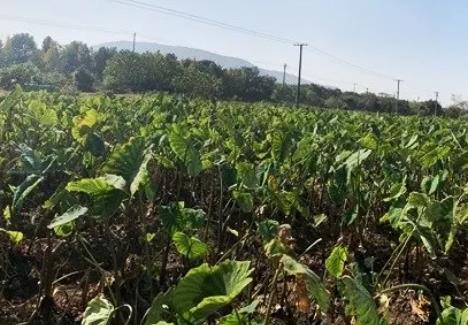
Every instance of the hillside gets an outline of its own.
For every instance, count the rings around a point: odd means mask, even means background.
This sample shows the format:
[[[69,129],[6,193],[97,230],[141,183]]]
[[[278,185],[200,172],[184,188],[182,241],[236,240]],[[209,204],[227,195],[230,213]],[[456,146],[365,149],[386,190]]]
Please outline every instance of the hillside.
[[[256,65],[246,60],[240,58],[228,56],[211,52],[204,50],[180,46],[173,46],[150,42],[136,42],[136,51],[140,53],[147,52],[154,52],[159,51],[164,54],[168,54],[171,53],[175,55],[180,59],[210,60],[225,68],[230,68],[253,67]],[[96,45],[95,48],[100,47],[114,47],[120,50],[132,50],[132,42],[128,41],[116,41],[114,42],[108,42]],[[279,83],[282,79],[283,71],[278,71],[259,68],[261,74],[264,75],[276,78]],[[293,84],[297,82],[297,76],[290,74],[286,74],[286,82],[289,84]]]

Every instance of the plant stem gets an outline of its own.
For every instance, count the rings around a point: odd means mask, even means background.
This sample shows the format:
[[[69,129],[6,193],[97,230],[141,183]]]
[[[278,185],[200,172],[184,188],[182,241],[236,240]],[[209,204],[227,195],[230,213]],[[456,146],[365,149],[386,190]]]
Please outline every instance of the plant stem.
[[[270,315],[274,298],[276,294],[276,285],[278,277],[282,269],[282,265],[283,264],[279,263],[274,275],[272,282],[272,289],[271,287],[272,292],[271,292],[267,306],[266,316],[264,321],[264,325],[268,325],[270,320]]]
[[[404,251],[407,245],[412,237],[412,232],[407,238],[404,243],[394,260],[385,279],[382,284],[382,286],[386,286],[385,285],[388,280],[390,276],[392,271],[400,257]]]

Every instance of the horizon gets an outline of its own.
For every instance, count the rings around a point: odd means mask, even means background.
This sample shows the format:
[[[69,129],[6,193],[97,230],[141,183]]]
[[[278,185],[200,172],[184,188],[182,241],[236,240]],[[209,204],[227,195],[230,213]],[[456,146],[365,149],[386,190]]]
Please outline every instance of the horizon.
[[[221,4],[208,0],[195,4],[181,1],[145,0],[148,4],[159,5],[269,34],[308,41],[311,45],[304,52],[303,78],[315,83],[352,91],[356,82],[357,92],[364,92],[367,87],[373,93],[385,93],[393,95],[396,90],[396,84],[389,76],[404,80],[401,87],[401,99],[433,100],[435,90],[441,93],[440,101],[446,106],[451,103],[452,94],[467,99],[468,76],[460,69],[467,60],[463,55],[466,45],[458,41],[467,35],[463,13],[468,12],[468,5],[460,1],[454,1],[450,5],[418,0],[409,4],[401,0],[388,4],[375,4],[368,0],[351,4],[343,0],[323,1],[311,4],[304,1],[295,1],[291,4],[270,4],[266,11],[261,4],[241,1],[234,4]],[[33,35],[38,45],[47,34],[62,44],[75,40],[84,42],[91,46],[96,44],[124,40],[131,41],[131,31],[137,32],[137,42],[155,42],[162,45],[187,47],[246,60],[263,69],[281,71],[284,63],[288,64],[288,73],[297,75],[298,50],[290,44],[284,44],[211,26],[150,10],[121,4],[111,0],[92,1],[86,0],[79,4],[48,0],[38,3],[21,0],[3,5],[6,16],[0,15],[0,38],[4,40],[9,35],[26,31]],[[365,69],[360,69],[313,50],[313,46],[317,48]],[[290,17],[292,4],[301,9],[294,20]],[[385,78],[366,71],[368,70],[383,74]],[[277,24],[281,17],[285,24]],[[396,27],[389,23],[397,21]]]

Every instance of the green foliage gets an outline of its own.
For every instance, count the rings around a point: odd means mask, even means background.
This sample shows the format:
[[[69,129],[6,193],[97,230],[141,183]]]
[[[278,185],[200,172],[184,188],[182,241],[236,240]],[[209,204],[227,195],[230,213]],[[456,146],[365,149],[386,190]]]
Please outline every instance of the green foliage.
[[[1,228],[0,229],[0,233],[2,233],[6,234],[11,241],[16,244],[18,244],[23,240],[24,236],[25,235],[21,232],[15,231],[11,231]]]
[[[335,247],[332,251],[330,255],[327,259],[325,264],[327,270],[330,274],[336,278],[339,278],[343,274],[345,262],[346,262],[348,254],[348,252],[347,248],[340,245]]]
[[[162,224],[168,232],[172,234],[176,232],[181,231],[192,230],[197,229],[202,226],[205,222],[205,214],[203,210],[198,209],[186,208],[184,202],[178,202],[167,206],[162,206],[160,211]]]
[[[253,298],[240,295],[249,292],[260,298],[258,313],[262,316],[271,297],[270,319],[276,318],[293,305],[293,294],[288,287],[294,282],[307,303],[307,312],[318,311],[308,304],[312,300],[322,314],[342,311],[343,305],[359,323],[373,323],[376,307],[370,292],[397,280],[393,271],[413,279],[419,274],[431,291],[443,275],[433,274],[437,282],[427,281],[424,267],[437,268],[461,250],[468,220],[468,192],[465,166],[467,155],[466,121],[428,117],[417,118],[312,109],[295,109],[267,104],[250,104],[231,102],[213,102],[161,94],[138,96],[73,96],[43,92],[23,92],[19,87],[12,94],[0,99],[0,208],[3,212],[1,236],[4,243],[21,241],[23,232],[27,241],[5,246],[6,265],[21,269],[11,253],[13,249],[27,255],[30,242],[45,243],[56,234],[71,252],[79,251],[67,268],[54,270],[57,279],[78,276],[72,268],[77,265],[92,269],[90,274],[103,275],[101,285],[105,293],[116,293],[115,303],[131,302],[137,308],[132,321],[142,322],[144,301],[150,302],[158,292],[172,286],[170,294],[156,299],[147,317],[148,323],[197,324],[209,321],[228,324],[255,321],[254,311],[244,312],[242,306]],[[210,261],[254,255],[259,271],[250,274],[250,266],[203,265],[184,274],[185,270],[205,258]],[[322,259],[309,250],[322,239],[319,249],[327,249],[341,236],[344,243],[359,243],[363,246],[336,246],[323,266],[315,264]],[[411,257],[415,245],[417,254],[426,262],[402,268],[405,252]],[[273,273],[272,266],[278,267],[277,288],[264,284]],[[285,282],[285,308],[275,309],[280,293]],[[200,63],[197,68],[224,74],[214,66]],[[372,237],[378,234],[379,256],[374,256]],[[282,223],[292,224],[295,239],[281,227]],[[116,307],[114,323],[128,315]],[[59,253],[57,265],[70,261],[67,254]],[[183,256],[183,268],[172,259],[177,253]],[[447,293],[458,297],[455,287],[447,286]],[[381,221],[389,224],[380,230],[376,220],[382,216]],[[328,269],[323,277],[311,271]],[[458,311],[451,309],[445,313],[458,317]],[[451,282],[461,287],[461,281],[454,276]],[[44,47],[50,49],[55,46],[49,40]],[[40,271],[34,263],[31,275]],[[347,278],[348,271],[354,271],[354,278]],[[168,64],[178,64],[173,58],[168,58]],[[388,260],[386,269],[378,270]],[[245,290],[252,280],[252,290]]]
[[[0,88],[4,89],[9,90],[13,89],[15,85],[25,86],[29,86],[38,85],[41,83],[41,75],[40,71],[37,67],[30,63],[23,63],[10,66],[6,68],[0,69]]]
[[[281,259],[281,264],[283,265],[284,269],[287,274],[302,278],[305,282],[309,298],[315,300],[323,313],[327,313],[330,305],[330,296],[319,276],[312,271],[303,264],[297,261],[289,255],[283,255]]]
[[[222,308],[230,304],[246,287],[253,280],[250,276],[252,269],[250,269],[250,262],[244,262],[226,261],[218,265],[211,267],[205,264],[190,270],[187,274],[170,293],[158,295],[153,302],[152,306],[148,313],[148,317],[145,324],[155,324],[160,321],[168,320],[165,310],[166,305],[168,310],[172,309],[179,315],[185,319],[189,319],[196,323],[201,323],[208,317]]]
[[[251,193],[238,191],[233,191],[233,196],[239,205],[239,206],[244,212],[248,212],[252,211],[254,204],[253,200],[253,196]]]
[[[285,244],[277,238],[275,238],[264,244],[265,255],[270,258],[279,257],[283,256],[285,254],[289,254],[291,253],[291,249]]]
[[[89,301],[87,305],[86,309],[83,315],[82,325],[109,325],[112,319],[113,314],[115,309],[112,303],[103,296],[97,296],[97,297]]]
[[[125,190],[126,182],[121,176],[111,175],[105,175],[107,176],[91,179],[81,179],[81,180],[69,183],[66,188],[68,192],[79,192],[88,194],[91,198],[93,203],[93,213],[99,216],[110,216],[118,209],[125,195]]]
[[[92,62],[91,54],[90,50],[87,45],[81,42],[73,41],[64,47],[61,55],[60,62],[61,68],[65,74],[71,74],[80,69],[86,69],[91,68]]]
[[[278,230],[279,222],[275,220],[269,219],[265,220],[257,223],[257,227],[259,235],[260,235],[263,242],[268,242],[275,238],[277,234]]]
[[[45,178],[34,174],[27,177],[14,191],[13,200],[11,208],[12,214],[14,214],[22,209],[25,200],[39,185]]]
[[[197,260],[203,258],[208,252],[208,246],[197,238],[188,236],[182,232],[175,232],[172,237],[172,239],[179,253],[184,256],[190,260]]]
[[[31,117],[33,121],[38,122],[42,125],[51,127],[57,125],[58,119],[57,113],[54,109],[49,108],[43,103],[37,100],[31,100],[28,105],[30,117]]]
[[[212,267],[205,264],[191,270],[187,274],[178,284],[175,288],[173,302],[176,311],[182,315],[187,315],[196,319],[204,319],[223,307],[231,303],[245,288],[252,280],[250,276],[252,269],[250,269],[250,262],[241,262],[227,261]]]
[[[167,324],[163,319],[173,318],[172,311],[173,307],[172,305],[173,293],[173,289],[171,289],[166,292],[162,292],[156,295],[156,296],[153,300],[151,305],[147,312],[147,314],[144,325]]]
[[[86,92],[90,92],[93,91],[94,87],[94,81],[95,81],[94,77],[91,73],[91,72],[84,68],[80,68],[74,72],[74,79],[76,88],[80,91]]]
[[[243,162],[239,162],[241,163],[237,163],[236,168],[238,180],[238,182],[244,186],[249,189],[253,189],[257,187],[258,186],[258,182],[254,165],[249,163]]]
[[[33,36],[26,33],[20,33],[8,38],[2,50],[2,54],[3,54],[6,65],[23,64],[28,62],[34,60],[37,53],[37,46],[34,40]]]
[[[50,229],[54,229],[55,228],[60,227],[73,222],[74,221],[87,213],[88,209],[84,207],[78,206],[71,208],[65,212],[65,213],[60,216],[56,216],[52,221],[47,227]]]
[[[234,310],[232,313],[221,318],[219,324],[222,325],[244,325],[257,324],[257,322],[253,321],[250,320],[250,316],[254,313],[256,308],[258,304],[258,300],[254,300],[251,304],[238,310]]]
[[[468,308],[461,309],[454,307],[450,304],[450,297],[447,302],[442,301],[442,305],[444,306],[444,309],[439,317],[436,322],[436,325],[468,325]]]
[[[188,174],[191,176],[196,176],[202,171],[202,167],[201,158],[199,153],[196,148],[193,140],[188,136],[183,134],[184,130],[179,128],[175,128],[169,133],[168,137],[170,146],[173,151],[178,159],[184,164],[187,169]]]
[[[466,209],[460,203],[463,198],[464,194],[459,197],[448,196],[442,200],[437,200],[432,198],[426,193],[413,192],[408,195],[406,205],[402,208],[392,207],[381,219],[382,222],[390,222],[393,227],[401,232],[406,236],[414,237],[424,246],[433,259],[441,252],[446,253],[452,248],[454,238],[459,228],[465,224],[466,219]]]
[[[387,323],[379,316],[376,305],[372,297],[366,289],[356,280],[348,276],[342,278],[343,285],[342,288],[344,298],[348,301],[348,310],[351,316],[355,316],[356,324],[361,325],[382,325]]]
[[[102,173],[107,174],[112,174],[122,176],[129,188],[128,189],[132,196],[140,189],[145,186],[149,180],[147,167],[148,163],[151,158],[150,154],[146,153],[144,141],[140,138],[134,138],[129,140],[126,144],[116,147],[102,168]]]

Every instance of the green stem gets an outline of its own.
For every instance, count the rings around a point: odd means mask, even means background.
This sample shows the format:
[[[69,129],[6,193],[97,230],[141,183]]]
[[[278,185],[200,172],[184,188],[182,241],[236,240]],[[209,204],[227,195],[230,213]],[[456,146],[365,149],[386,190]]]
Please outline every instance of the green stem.
[[[385,285],[389,278],[395,266],[402,254],[406,248],[407,245],[412,237],[413,232],[407,238],[404,243],[394,260],[384,281],[383,280],[382,286],[386,286]]]
[[[413,233],[412,231],[403,243],[402,241],[397,247],[392,253],[392,254],[379,273],[376,278],[376,282],[377,284],[379,280],[383,274],[387,267],[389,263],[393,260],[392,264],[391,265],[389,274],[387,276],[384,281],[382,285],[386,285],[385,284],[388,279],[391,272],[395,266],[396,263],[400,257],[409,241],[412,237]],[[394,258],[395,254],[397,254],[395,260]]]

